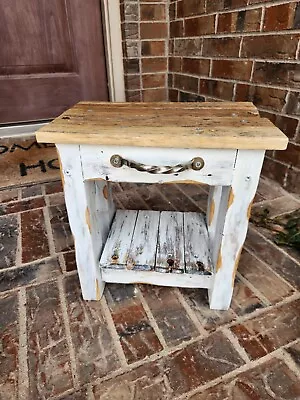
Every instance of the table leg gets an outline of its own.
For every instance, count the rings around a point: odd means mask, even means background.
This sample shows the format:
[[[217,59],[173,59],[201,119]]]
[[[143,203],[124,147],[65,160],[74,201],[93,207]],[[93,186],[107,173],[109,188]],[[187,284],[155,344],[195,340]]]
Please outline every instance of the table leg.
[[[239,259],[247,233],[248,225],[252,202],[256,192],[264,156],[264,151],[258,150],[238,150],[232,184],[230,187],[212,187],[209,198],[208,217],[208,227],[210,238],[212,259],[215,270],[213,282],[211,289],[209,289],[209,301],[211,309],[224,310],[229,308],[231,301],[236,271],[238,266]]]
[[[100,255],[108,234],[115,209],[111,195],[110,189],[107,182],[103,180],[84,181],[83,177],[82,166],[80,155],[80,147],[77,145],[65,145],[61,144],[57,146],[61,162],[62,174],[64,188],[65,198],[69,221],[75,244],[76,260],[83,298],[86,300],[99,300],[103,292],[105,283],[102,279],[99,264]]]

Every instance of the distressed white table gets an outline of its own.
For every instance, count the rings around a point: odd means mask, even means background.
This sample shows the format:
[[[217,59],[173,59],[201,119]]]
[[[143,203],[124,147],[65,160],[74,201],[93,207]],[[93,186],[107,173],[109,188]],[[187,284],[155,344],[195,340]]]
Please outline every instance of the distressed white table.
[[[39,131],[36,138],[40,142],[52,142],[56,144],[60,156],[66,203],[71,229],[75,239],[76,258],[83,298],[87,300],[100,300],[106,282],[132,283],[137,282],[160,285],[208,289],[211,309],[227,309],[230,305],[236,271],[246,234],[251,206],[255,194],[266,149],[285,149],[288,141],[285,135],[267,120],[260,118],[256,108],[250,103],[107,103],[83,102],[76,105]],[[201,183],[210,185],[210,190],[206,217],[197,213],[116,210],[112,199],[110,186],[111,182],[171,183]]]

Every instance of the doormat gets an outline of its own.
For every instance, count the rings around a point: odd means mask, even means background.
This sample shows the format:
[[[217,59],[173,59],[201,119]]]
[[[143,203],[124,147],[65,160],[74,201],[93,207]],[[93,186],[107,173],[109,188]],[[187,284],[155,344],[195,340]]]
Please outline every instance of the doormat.
[[[0,184],[0,189],[6,188],[14,186],[19,186],[37,183],[41,183],[50,181],[60,179],[60,174],[58,157],[56,149],[54,144],[37,143],[34,136],[27,137],[21,138],[0,138],[0,171],[1,175]]]

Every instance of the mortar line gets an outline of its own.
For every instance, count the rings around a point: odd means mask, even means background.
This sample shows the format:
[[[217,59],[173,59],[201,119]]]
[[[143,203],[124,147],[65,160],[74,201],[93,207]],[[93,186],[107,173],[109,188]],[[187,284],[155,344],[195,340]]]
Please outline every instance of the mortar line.
[[[123,369],[128,366],[126,358],[121,345],[119,336],[116,330],[114,322],[107,303],[105,296],[103,295],[100,302],[100,306],[104,316],[105,316],[107,327],[112,337],[114,345],[115,348],[120,361],[121,369]]]
[[[17,245],[16,253],[15,266],[13,267],[3,269],[0,271],[11,270],[11,268],[16,268],[22,265],[22,225],[21,214],[19,213],[17,213],[17,224],[18,228]]]
[[[290,29],[292,30],[284,31],[266,31],[262,32],[258,31],[248,32],[231,32],[225,33],[225,32],[213,34],[203,34],[199,36],[193,36],[177,37],[174,39],[179,40],[189,40],[197,38],[210,39],[234,38],[246,37],[250,37],[252,38],[257,37],[280,36],[285,36],[298,35],[299,33],[299,29]]]
[[[272,63],[276,64],[280,63],[287,64],[299,64],[300,62],[299,60],[291,59],[266,58],[254,57],[255,56],[247,57],[241,57],[241,58],[234,56],[230,57],[223,55],[225,56],[219,56],[211,55],[207,56],[203,55],[193,55],[195,56],[184,57],[187,58],[204,59],[208,59],[213,58],[211,59],[217,60],[224,61],[222,60],[237,61],[254,60],[258,62],[267,63]],[[180,58],[182,56],[176,55],[172,55],[176,58]],[[137,74],[135,73],[130,73],[127,75],[132,74]],[[178,38],[174,38],[174,40],[178,40]],[[130,57],[133,58],[135,57]]]
[[[49,248],[50,256],[52,256],[56,255],[54,238],[53,236],[52,229],[51,225],[49,212],[49,208],[47,206],[43,208],[43,213],[44,217],[45,225],[47,236]]]
[[[260,25],[260,32],[263,32],[263,28],[265,16],[266,7],[264,6],[263,5],[262,10]]]
[[[289,353],[286,349],[287,348],[280,348],[281,352],[279,353],[278,358],[279,358],[288,366],[291,371],[293,371],[300,381],[300,370],[298,366]]]
[[[292,256],[288,254],[279,246],[275,245],[275,243],[270,240],[262,234],[260,233],[258,229],[256,229],[255,225],[251,224],[251,229],[253,229],[259,236],[264,238],[266,242],[274,248],[274,247],[279,250],[282,254],[294,261],[297,265],[300,265],[299,262],[300,261],[296,259]],[[257,255],[256,257],[258,258]]]
[[[237,276],[245,285],[249,287],[254,294],[264,303],[264,305],[268,307],[269,306],[273,305],[271,301],[266,298],[257,288],[242,275],[237,271]]]
[[[18,296],[19,320],[19,347],[18,352],[19,362],[18,385],[18,399],[27,399],[29,392],[29,384],[28,361],[28,357],[27,334],[27,326],[26,303],[26,292],[25,288],[20,288]]]
[[[142,304],[146,314],[148,318],[155,333],[162,345],[164,349],[168,348],[168,346],[161,331],[160,330],[158,325],[147,302],[142,293],[139,287],[136,284],[136,289],[138,296],[138,297]]]
[[[239,342],[238,338],[226,327],[221,330],[221,331],[224,335],[230,341],[234,348],[238,353],[239,355],[243,360],[246,364],[250,363],[251,361],[246,351],[241,345]]]
[[[179,301],[184,308],[190,318],[198,330],[200,334],[204,337],[207,336],[207,332],[202,325],[197,317],[195,313],[187,302],[182,294],[179,289],[180,288],[175,288],[175,292]]]
[[[62,315],[64,323],[66,336],[66,340],[68,345],[69,352],[72,377],[73,384],[75,389],[78,390],[80,387],[79,379],[78,374],[76,362],[76,354],[75,349],[73,345],[71,334],[71,331],[69,322],[67,305],[62,281],[63,277],[62,276],[57,279],[57,282],[59,291],[59,295],[62,312]]]

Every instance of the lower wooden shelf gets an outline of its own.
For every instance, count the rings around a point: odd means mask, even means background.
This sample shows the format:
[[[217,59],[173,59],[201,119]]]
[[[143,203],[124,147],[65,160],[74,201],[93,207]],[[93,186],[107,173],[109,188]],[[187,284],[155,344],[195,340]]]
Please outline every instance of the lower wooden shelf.
[[[100,260],[100,265],[103,280],[107,282],[134,283],[133,282],[149,283],[170,286],[197,287],[209,288],[212,276],[212,270],[207,229],[204,217],[201,213],[184,212],[117,210],[105,245]]]

